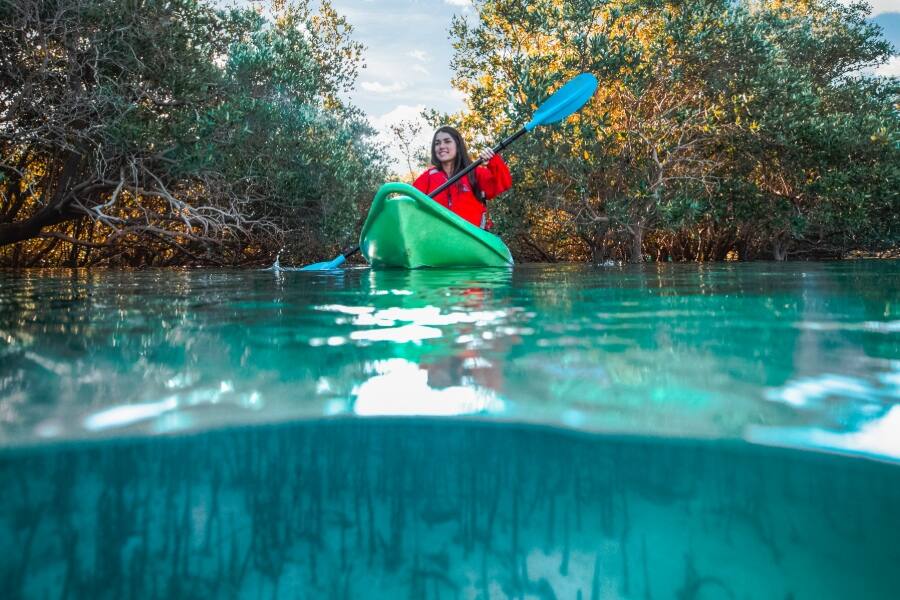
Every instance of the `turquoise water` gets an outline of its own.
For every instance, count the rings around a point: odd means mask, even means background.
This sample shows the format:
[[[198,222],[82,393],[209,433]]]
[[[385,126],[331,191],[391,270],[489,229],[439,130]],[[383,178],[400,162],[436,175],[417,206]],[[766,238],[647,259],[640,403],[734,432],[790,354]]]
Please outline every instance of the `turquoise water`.
[[[900,524],[900,261],[861,261],[800,264],[654,265],[640,267],[522,266],[506,270],[290,272],[184,271],[0,274],[0,486],[0,545],[20,550],[0,557],[0,597],[123,597],[704,598],[894,598]]]
[[[471,415],[483,419],[550,424],[597,432],[735,440],[862,453],[891,460],[900,460],[900,408],[900,261],[875,261],[814,264],[661,265],[642,268],[593,268],[577,266],[522,266],[513,270],[407,271],[350,270],[335,274],[206,271],[0,275],[0,443],[7,446],[114,435],[171,433],[209,427],[341,415]]]

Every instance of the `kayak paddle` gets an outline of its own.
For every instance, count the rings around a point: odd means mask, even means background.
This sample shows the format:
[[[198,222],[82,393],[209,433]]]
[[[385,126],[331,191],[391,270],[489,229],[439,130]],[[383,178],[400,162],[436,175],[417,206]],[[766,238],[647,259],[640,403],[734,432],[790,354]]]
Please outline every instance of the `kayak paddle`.
[[[583,73],[570,80],[539,106],[529,123],[494,147],[494,153],[498,153],[527,132],[539,126],[557,123],[581,109],[593,95],[598,84],[596,77],[589,73]],[[357,244],[344,250],[334,260],[312,264],[299,269],[304,271],[336,269],[350,256],[360,249]],[[467,166],[429,194],[433,198],[486,161],[480,158]]]

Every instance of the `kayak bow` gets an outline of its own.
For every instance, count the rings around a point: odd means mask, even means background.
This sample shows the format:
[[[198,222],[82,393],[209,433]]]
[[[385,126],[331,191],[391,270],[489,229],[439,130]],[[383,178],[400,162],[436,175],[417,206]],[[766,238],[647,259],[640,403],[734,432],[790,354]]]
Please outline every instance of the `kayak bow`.
[[[414,269],[424,267],[508,267],[514,263],[509,250],[499,237],[481,229],[446,208],[408,184],[393,182],[382,185],[376,194],[360,234],[360,247],[364,256],[373,267]]]

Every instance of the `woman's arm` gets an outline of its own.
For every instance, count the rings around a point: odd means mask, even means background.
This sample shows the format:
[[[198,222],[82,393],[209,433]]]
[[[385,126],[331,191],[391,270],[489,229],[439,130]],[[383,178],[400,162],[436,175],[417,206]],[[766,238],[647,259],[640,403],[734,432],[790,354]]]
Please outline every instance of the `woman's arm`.
[[[487,199],[491,199],[501,194],[511,188],[512,184],[511,174],[507,165],[500,155],[494,153],[491,149],[487,149],[480,156],[488,161],[485,166],[476,169],[476,175],[480,189],[483,191]]]

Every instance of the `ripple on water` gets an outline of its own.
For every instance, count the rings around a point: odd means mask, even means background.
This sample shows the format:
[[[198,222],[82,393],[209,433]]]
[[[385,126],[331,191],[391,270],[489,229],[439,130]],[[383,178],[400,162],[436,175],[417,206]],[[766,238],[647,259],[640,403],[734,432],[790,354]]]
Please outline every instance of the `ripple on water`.
[[[600,269],[575,265],[519,266],[511,270],[386,271],[353,269],[325,276],[294,272],[206,271],[0,275],[0,439],[5,446],[104,435],[141,435],[240,424],[345,415],[408,414],[467,415],[641,436],[710,438],[770,444],[777,441],[814,449],[840,449],[839,440],[879,458],[900,459],[894,446],[879,441],[897,428],[892,409],[900,397],[900,323],[896,316],[897,293],[883,284],[900,273],[897,260],[862,263],[626,266]],[[370,365],[393,365],[391,372],[375,372]]]

